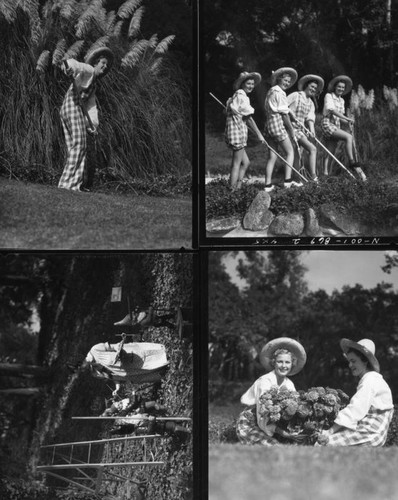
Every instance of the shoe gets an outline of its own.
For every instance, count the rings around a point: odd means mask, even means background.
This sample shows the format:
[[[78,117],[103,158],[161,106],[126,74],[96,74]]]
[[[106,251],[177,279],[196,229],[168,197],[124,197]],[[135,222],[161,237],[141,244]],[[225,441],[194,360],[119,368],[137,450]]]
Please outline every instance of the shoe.
[[[292,187],[301,187],[304,185],[300,182],[292,181],[286,181],[285,179],[284,186],[284,187],[288,189]]]
[[[84,187],[81,186],[79,189],[80,192],[90,192],[92,191],[88,188]]]
[[[186,428],[182,426],[178,425],[176,425],[174,429],[173,435],[177,438],[182,442],[186,442],[190,437],[190,431]]]
[[[272,192],[270,191],[274,190],[275,186],[271,184],[272,185],[266,185],[264,189],[264,191],[268,192]]]
[[[115,321],[114,326],[118,326],[133,325],[133,322],[129,314],[127,314],[123,319],[118,322],[116,322]]]
[[[353,171],[354,171],[357,176],[363,181],[367,181],[367,178],[361,167],[361,164],[358,162],[353,162],[349,164],[348,168]]]
[[[310,180],[315,183],[319,183],[319,179],[318,176],[316,176],[312,179]]]

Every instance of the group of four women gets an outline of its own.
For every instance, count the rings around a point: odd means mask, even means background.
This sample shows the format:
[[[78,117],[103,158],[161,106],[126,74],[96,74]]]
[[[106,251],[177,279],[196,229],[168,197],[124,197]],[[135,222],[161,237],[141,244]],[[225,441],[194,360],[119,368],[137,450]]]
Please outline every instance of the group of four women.
[[[252,117],[254,110],[250,103],[249,95],[261,80],[261,74],[254,72],[242,72],[234,84],[235,94],[227,101],[226,110],[227,114],[225,136],[226,142],[232,150],[232,159],[230,181],[232,189],[240,188],[249,164],[249,159],[245,150],[249,128],[255,133],[260,141],[265,144],[271,143],[269,156],[266,166],[266,180],[265,191],[273,191],[272,176],[278,154],[275,150],[280,146],[285,156],[285,169],[284,188],[300,187],[303,183],[292,180],[292,175],[295,156],[294,149],[300,154],[300,146],[309,152],[308,168],[312,181],[319,182],[316,170],[316,147],[307,137],[315,138],[315,98],[322,93],[324,86],[324,79],[318,75],[308,74],[298,80],[298,90],[286,96],[286,91],[296,83],[298,76],[295,69],[288,67],[281,67],[271,75],[271,87],[267,94],[264,107],[265,115],[265,131],[263,136]],[[352,88],[352,81],[348,76],[342,75],[332,79],[329,83],[324,101],[323,115],[321,126],[324,139],[327,143],[329,152],[333,155],[339,141],[344,141],[346,154],[349,160],[349,168],[364,182],[366,177],[361,167],[354,159],[352,134],[340,128],[341,120],[353,125],[354,120],[345,115],[345,104],[342,96],[348,94]]]

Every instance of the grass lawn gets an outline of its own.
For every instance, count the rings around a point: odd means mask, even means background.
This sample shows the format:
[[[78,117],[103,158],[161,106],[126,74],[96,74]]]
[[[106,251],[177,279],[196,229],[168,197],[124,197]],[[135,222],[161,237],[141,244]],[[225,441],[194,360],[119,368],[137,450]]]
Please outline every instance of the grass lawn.
[[[167,249],[192,248],[192,227],[191,200],[187,198],[165,198],[140,195],[126,195],[74,192],[43,185],[21,182],[0,177],[0,247],[6,249],[84,250]]]
[[[236,442],[235,423],[238,416],[244,407],[239,400],[240,396],[247,388],[247,384],[228,384],[223,396],[215,397],[209,404],[209,500],[236,500],[257,498],[267,500],[396,500],[398,488],[397,464],[398,460],[398,447],[393,445],[381,448],[355,447],[343,447],[335,448],[285,445],[280,447],[246,446]]]
[[[398,447],[380,448],[335,448],[286,446],[279,448],[266,448],[259,446],[245,446],[238,444],[211,445],[209,455],[209,500],[237,500],[248,499],[287,500],[397,500],[398,478],[397,472],[398,454]]]

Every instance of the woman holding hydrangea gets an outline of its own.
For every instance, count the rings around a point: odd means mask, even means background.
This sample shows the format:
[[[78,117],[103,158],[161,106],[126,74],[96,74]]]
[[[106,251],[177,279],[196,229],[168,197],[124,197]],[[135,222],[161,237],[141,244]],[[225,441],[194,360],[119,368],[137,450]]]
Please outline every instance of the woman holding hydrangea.
[[[260,361],[262,365],[266,370],[266,374],[257,379],[251,387],[245,392],[241,398],[241,403],[248,406],[240,415],[237,424],[237,434],[241,443],[246,444],[261,444],[266,446],[270,446],[281,443],[273,436],[280,432],[277,426],[270,418],[262,415],[260,411],[260,399],[263,394],[272,388],[278,391],[282,390],[295,391],[295,387],[293,383],[287,376],[296,374],[304,367],[306,360],[306,353],[303,347],[299,342],[287,337],[281,337],[267,343],[263,348],[260,354]]]
[[[356,446],[360,445],[375,446],[383,446],[387,438],[387,433],[393,414],[393,404],[391,390],[380,373],[379,363],[375,356],[375,345],[370,339],[365,339],[355,342],[348,339],[342,339],[340,344],[348,363],[353,376],[359,379],[357,390],[347,406],[339,412],[333,426],[328,430],[323,432],[319,439],[319,443],[330,446]]]

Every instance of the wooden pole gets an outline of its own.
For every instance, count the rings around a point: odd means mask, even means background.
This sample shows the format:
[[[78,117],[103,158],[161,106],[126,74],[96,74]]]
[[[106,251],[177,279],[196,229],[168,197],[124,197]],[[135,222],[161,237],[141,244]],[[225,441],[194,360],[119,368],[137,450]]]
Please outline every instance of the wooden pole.
[[[49,368],[40,367],[42,366],[20,364],[16,363],[0,363],[0,375],[21,376],[25,376],[23,375],[29,374],[41,377],[48,377],[50,372]]]
[[[0,390],[0,394],[10,395],[25,396],[35,396],[39,394],[40,392],[40,388],[20,388],[6,389]]]

